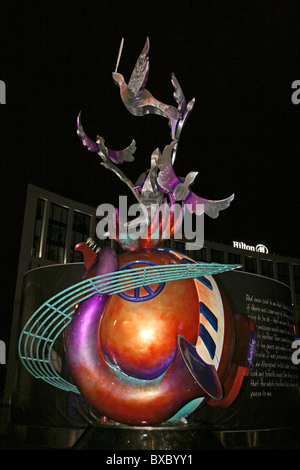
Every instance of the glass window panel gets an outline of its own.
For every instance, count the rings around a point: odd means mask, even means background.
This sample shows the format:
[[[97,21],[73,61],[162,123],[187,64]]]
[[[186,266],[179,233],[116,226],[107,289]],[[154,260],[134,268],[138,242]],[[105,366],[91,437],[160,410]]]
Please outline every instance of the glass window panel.
[[[53,261],[58,261],[58,250],[57,252],[58,247],[53,245],[48,245],[47,248],[47,253],[46,258]]]
[[[263,276],[269,277],[273,278],[273,262],[269,260],[266,260],[262,259],[261,262],[261,272]]]
[[[71,256],[71,260],[69,261],[74,262],[81,262],[83,261],[83,257],[81,252],[78,252],[72,251]]]
[[[295,289],[297,304],[300,304],[300,265],[294,265],[293,268],[294,281]]]
[[[32,256],[36,256],[38,257],[40,253],[41,241],[42,228],[42,224],[44,213],[45,204],[45,200],[39,198],[37,201],[36,216],[35,220],[34,235],[32,246],[31,254]]]
[[[251,273],[257,273],[257,262],[256,258],[250,257],[245,257],[245,271]]]
[[[79,262],[83,261],[83,257],[81,253],[74,251],[74,247],[81,242],[85,242],[90,235],[91,217],[88,215],[78,211],[74,211],[73,215],[72,234],[71,242],[70,257],[70,262]]]
[[[39,198],[37,202],[37,206],[36,217],[37,219],[42,220],[44,211],[45,201],[45,200]]]
[[[232,253],[228,253],[228,263],[231,264],[240,264],[241,260],[241,258],[239,254]]]
[[[35,223],[35,227],[34,232],[35,237],[40,237],[41,233],[42,221],[40,219],[36,219]]]
[[[222,263],[224,263],[224,253],[222,251],[218,250],[213,250],[212,248],[211,253],[211,262]]]
[[[68,209],[62,206],[60,206],[54,203],[51,203],[48,224],[47,242],[46,251],[46,258],[52,261],[63,263],[64,261],[64,255],[66,235],[66,228],[68,212]]]
[[[107,246],[111,246],[111,240],[110,238],[106,238],[106,239],[100,241],[99,246],[102,247]]]
[[[285,284],[289,285],[289,266],[287,263],[283,263],[279,262],[277,264],[278,276],[278,280],[284,283]]]
[[[64,261],[64,247],[58,247],[58,261],[59,263],[63,263]]]
[[[57,225],[54,222],[51,226],[50,236],[52,242],[55,242],[59,244],[63,244],[65,239],[65,235],[66,231],[65,228]]]
[[[200,250],[196,250],[194,251],[195,255],[195,260],[200,261],[206,262],[207,257],[206,256],[206,248],[201,248]]]

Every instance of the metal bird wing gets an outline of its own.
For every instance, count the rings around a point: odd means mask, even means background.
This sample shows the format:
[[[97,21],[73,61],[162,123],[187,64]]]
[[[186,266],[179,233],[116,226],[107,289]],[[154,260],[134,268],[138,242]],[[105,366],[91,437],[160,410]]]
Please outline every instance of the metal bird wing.
[[[216,200],[218,201],[204,199],[190,191],[188,187],[194,180],[197,174],[196,172],[190,172],[187,176],[185,185],[176,174],[171,163],[171,158],[172,152],[175,142],[172,142],[170,145],[166,146],[162,154],[157,161],[157,165],[160,170],[157,178],[157,182],[160,187],[166,191],[171,191],[177,200],[182,200],[187,210],[198,215],[204,212],[211,218],[217,218],[220,211],[228,208],[231,202],[234,198],[234,193],[228,198],[221,200]]]
[[[140,96],[144,90],[146,85],[149,73],[149,58],[148,54],[149,50],[149,39],[147,36],[146,42],[142,51],[136,63],[128,83],[128,90],[133,94],[135,98]]]
[[[204,212],[201,208],[203,204],[204,211],[207,215],[212,218],[216,218],[219,216],[219,212],[229,207],[231,202],[234,198],[234,194],[227,198],[222,200],[210,200],[204,199],[198,196],[191,191],[185,199],[185,207],[191,212],[200,215]]]
[[[135,140],[132,140],[131,144],[126,148],[122,150],[118,151],[116,151],[109,149],[109,159],[118,164],[121,163],[126,162],[130,162],[134,160],[133,154],[136,150],[136,144]]]
[[[191,112],[195,103],[195,97],[187,104],[181,87],[174,73],[172,73],[171,80],[175,91],[174,91],[173,95],[177,103],[178,107],[178,111],[180,116],[180,120],[178,122],[175,134],[175,138],[178,140],[183,127],[186,123],[187,119]]]
[[[174,194],[175,200],[185,200],[188,195],[189,195],[190,191],[189,187],[193,182],[198,173],[199,172],[190,172],[186,177],[183,182],[183,183],[177,185],[174,190]]]
[[[147,209],[143,203],[142,203],[141,199],[138,194],[135,187],[132,182],[120,169],[120,168],[116,167],[110,160],[106,159],[105,161],[101,162],[101,165],[115,173],[122,182],[126,184],[131,191],[140,206],[140,208],[143,213],[144,218],[143,219],[144,221],[148,221],[148,214]]]
[[[154,204],[158,204],[162,201],[163,193],[158,189],[156,184],[157,180],[157,170],[158,172],[157,162],[160,156],[160,152],[159,149],[155,149],[151,156],[151,166],[146,175],[146,177],[142,183],[140,189],[141,195],[141,199],[145,205]]]
[[[103,137],[99,136],[97,136],[97,140],[96,142],[100,151],[104,153],[111,161],[117,164],[120,164],[124,162],[130,162],[134,160],[133,154],[136,150],[136,145],[135,140],[132,140],[131,144],[126,148],[122,150],[117,150],[117,151],[110,149],[105,146],[105,141]]]
[[[163,152],[157,159],[157,165],[160,171],[157,178],[157,182],[160,187],[169,192],[174,190],[177,185],[182,183],[175,173],[172,165],[171,160],[174,149],[176,149],[177,143],[176,141],[172,141],[172,143],[168,145],[164,148]]]
[[[135,189],[133,184],[130,180],[114,163],[120,164],[124,161],[131,161],[134,159],[132,155],[136,149],[135,141],[133,140],[132,142],[126,149],[118,151],[114,151],[106,147],[104,139],[100,136],[97,136],[97,141],[95,142],[87,136],[82,126],[81,119],[81,113],[79,113],[77,121],[77,133],[79,137],[82,141],[84,146],[89,150],[98,153],[104,162],[100,163],[106,168],[114,172],[130,189],[139,203],[141,202]]]
[[[174,91],[173,95],[178,105],[178,110],[181,116],[183,117],[186,112],[187,108],[185,97],[183,93],[182,89],[174,73],[172,73],[171,80],[175,91]]]
[[[77,119],[77,133],[83,144],[89,151],[96,152],[101,156],[103,160],[110,160],[116,164],[120,164],[124,162],[130,162],[134,160],[133,154],[136,150],[136,144],[133,139],[129,146],[124,149],[120,150],[114,150],[110,149],[105,146],[105,142],[103,138],[97,135],[97,141],[95,142],[87,136],[83,128],[81,120],[81,112],[80,112]]]
[[[187,187],[189,187],[193,183],[195,179],[198,174],[198,172],[189,172],[184,181],[184,185]]]
[[[77,118],[77,133],[83,144],[89,151],[95,152],[99,152],[99,149],[96,143],[87,136],[82,126],[81,119],[81,110]]]

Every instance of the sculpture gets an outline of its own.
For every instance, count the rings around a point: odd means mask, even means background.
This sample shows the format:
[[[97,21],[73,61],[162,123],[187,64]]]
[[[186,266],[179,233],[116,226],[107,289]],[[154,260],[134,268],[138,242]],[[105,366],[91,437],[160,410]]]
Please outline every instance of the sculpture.
[[[147,82],[149,71],[149,39],[148,36],[145,45],[137,61],[127,86],[123,76],[117,70],[123,46],[123,41],[122,39],[115,72],[112,73],[113,80],[119,86],[121,98],[125,106],[130,113],[136,116],[143,116],[150,113],[160,115],[168,119],[171,130],[171,135],[172,139],[179,138],[181,129],[194,104],[194,99],[187,105],[179,83],[173,73],[172,76],[172,83],[174,87],[174,96],[178,104],[178,110],[173,106],[164,104],[155,98],[145,87]]]
[[[251,320],[231,312],[230,306],[212,274],[237,269],[240,265],[222,265],[195,262],[185,254],[160,246],[162,241],[173,236],[176,229],[182,222],[186,210],[199,215],[204,212],[214,218],[231,203],[234,196],[216,202],[197,197],[189,188],[198,173],[190,171],[184,179],[178,178],[173,169],[180,134],[195,101],[187,103],[174,73],[172,79],[177,107],[166,105],[155,99],[145,88],[149,71],[149,38],[146,42],[127,85],[122,75],[117,72],[123,45],[122,41],[113,80],[120,86],[121,98],[127,109],[137,117],[150,113],[162,115],[169,120],[172,141],[161,153],[158,148],[152,153],[150,169],[143,173],[135,184],[120,170],[120,164],[133,161],[136,148],[135,140],[124,150],[115,151],[106,147],[103,137],[98,136],[95,142],[87,136],[83,128],[80,113],[77,122],[77,133],[86,148],[99,154],[103,166],[112,171],[130,188],[142,210],[144,227],[140,237],[135,238],[130,231],[125,239],[118,236],[123,224],[116,209],[108,225],[108,233],[115,238],[126,252],[118,256],[110,247],[99,249],[94,242],[80,243],[74,248],[84,254],[86,272],[81,283],[45,303],[45,309],[37,312],[37,319],[26,325],[19,344],[20,355],[25,366],[40,377],[39,367],[45,356],[27,362],[28,338],[42,338],[37,323],[42,324],[52,305],[64,333],[68,364],[75,386],[62,381],[54,374],[47,379],[54,385],[83,394],[89,402],[109,419],[129,425],[152,425],[164,423],[185,422],[187,417],[200,406],[206,403],[212,406],[229,406],[236,397],[252,363],[256,343],[255,326]],[[159,211],[164,204],[168,209],[159,217]],[[175,211],[175,205],[180,202],[180,210]]]
[[[136,184],[132,183],[119,167],[124,161],[129,162],[134,161],[133,154],[136,150],[135,140],[126,149],[119,151],[113,151],[104,146],[104,137],[97,136],[96,142],[89,138],[83,129],[80,112],[77,121],[77,132],[85,147],[90,151],[98,153],[103,161],[101,164],[115,173],[121,180],[127,184],[141,207],[148,230],[152,219],[150,209],[155,204],[159,205],[166,196],[172,209],[175,201],[180,201],[183,208],[199,215],[204,212],[212,218],[218,217],[220,211],[228,208],[234,198],[234,194],[225,199],[216,201],[208,200],[198,196],[189,190],[189,186],[197,176],[197,172],[190,172],[185,178],[181,179],[176,175],[173,166],[176,156],[180,134],[188,116],[194,107],[195,98],[187,104],[182,90],[174,74],[172,74],[172,82],[175,89],[174,96],[178,105],[178,109],[171,105],[166,105],[155,99],[149,91],[145,89],[149,72],[149,38],[146,43],[137,61],[127,86],[123,76],[115,71],[112,75],[114,80],[120,87],[121,98],[128,111],[137,116],[143,116],[151,113],[161,115],[167,118],[171,129],[172,142],[164,148],[162,154],[158,148],[151,155],[151,168],[141,175]],[[147,244],[142,245],[134,240],[132,249],[153,246],[153,237]],[[116,70],[118,66],[123,43],[122,41],[118,58]],[[130,249],[128,241],[122,246],[126,250]],[[117,225],[121,224],[116,210]],[[176,225],[171,222],[171,228],[174,232]],[[160,244],[163,239],[161,238],[156,245]],[[179,224],[180,217],[176,223]],[[119,238],[117,242],[122,243]],[[180,216],[183,217],[183,210]]]

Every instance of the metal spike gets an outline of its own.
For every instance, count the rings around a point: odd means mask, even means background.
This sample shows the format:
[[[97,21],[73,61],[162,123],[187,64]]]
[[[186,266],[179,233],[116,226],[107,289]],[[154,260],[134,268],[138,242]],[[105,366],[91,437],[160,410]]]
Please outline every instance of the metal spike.
[[[117,72],[117,71],[119,64],[122,52],[124,42],[124,38],[122,38],[119,50],[116,66],[115,71],[116,74]]]

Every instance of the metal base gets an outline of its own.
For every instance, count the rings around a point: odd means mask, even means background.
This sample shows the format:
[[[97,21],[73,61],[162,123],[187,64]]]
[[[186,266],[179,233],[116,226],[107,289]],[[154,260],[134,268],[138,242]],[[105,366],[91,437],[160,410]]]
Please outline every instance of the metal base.
[[[104,427],[90,427],[85,431],[72,448],[74,450],[109,450],[113,451],[126,450],[150,450],[154,451],[163,450],[221,450],[223,447],[218,438],[209,430],[199,426],[190,426],[128,427],[124,426],[120,427]]]
[[[299,450],[299,427],[252,430],[230,430],[222,431],[208,428],[198,424],[191,424],[184,426],[131,427],[123,425],[115,425],[105,424],[98,426],[92,426],[85,429],[53,428],[17,425],[12,428],[8,434],[1,436],[0,449],[42,449],[53,450],[57,449],[82,450],[125,451],[133,450],[138,451],[147,450],[158,451],[221,450]]]
[[[215,434],[223,448],[227,450],[271,450],[275,451],[296,450],[300,450],[299,435],[300,427],[284,427],[286,428],[250,430],[232,430],[217,432]]]
[[[52,427],[31,426],[21,425],[9,425],[6,433],[2,440],[2,448],[0,445],[0,449],[21,449],[44,450],[56,450],[71,449],[85,431],[85,429],[76,429]]]
[[[84,432],[72,448],[74,450],[141,450],[165,451],[172,450],[248,450],[299,450],[299,429],[293,428],[268,429],[264,430],[245,430],[217,431],[198,425],[186,425],[188,426],[154,427],[147,427],[143,428],[139,427],[90,427]]]

